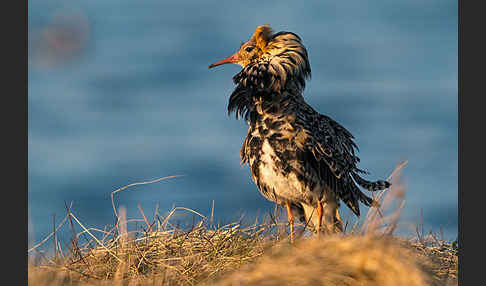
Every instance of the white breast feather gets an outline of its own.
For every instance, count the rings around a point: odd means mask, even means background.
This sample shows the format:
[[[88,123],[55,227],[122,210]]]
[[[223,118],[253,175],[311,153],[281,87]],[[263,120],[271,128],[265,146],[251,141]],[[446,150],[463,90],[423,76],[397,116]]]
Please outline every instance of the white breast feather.
[[[260,179],[264,184],[268,186],[270,191],[275,189],[275,193],[279,196],[290,201],[306,201],[306,197],[311,196],[316,196],[318,192],[310,192],[307,187],[304,190],[304,185],[298,180],[296,174],[292,172],[285,176],[281,173],[277,171],[278,169],[275,164],[274,160],[281,160],[276,155],[273,149],[266,139],[262,146],[262,151],[260,159],[261,161],[259,168]]]

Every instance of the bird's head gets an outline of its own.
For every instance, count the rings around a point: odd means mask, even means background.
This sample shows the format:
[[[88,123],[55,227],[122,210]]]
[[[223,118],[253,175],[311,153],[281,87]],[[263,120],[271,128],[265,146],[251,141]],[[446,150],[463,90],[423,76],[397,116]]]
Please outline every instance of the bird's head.
[[[268,25],[257,26],[255,31],[248,41],[243,43],[235,54],[229,57],[210,65],[209,68],[231,63],[240,65],[247,71],[250,76],[252,72],[261,77],[268,77],[272,80],[265,83],[259,82],[258,84],[261,88],[263,83],[266,87],[278,92],[284,87],[288,79],[296,79],[302,88],[305,86],[305,78],[310,77],[311,71],[306,49],[303,45],[299,36],[291,32],[283,32],[273,33],[272,28]]]
[[[291,89],[299,91],[292,93],[300,96],[305,86],[305,81],[311,74],[310,66],[306,49],[303,45],[299,36],[291,32],[283,32],[274,33],[269,25],[263,25],[257,27],[250,39],[242,44],[237,52],[229,57],[210,65],[209,68],[232,63],[242,66],[242,70],[232,78],[237,86],[230,98],[230,102],[228,108],[229,112],[236,110],[238,118],[242,113],[247,114],[247,111],[252,110],[251,105],[255,98],[265,95],[276,96],[281,94],[286,89]]]
[[[256,28],[255,32],[247,42],[242,43],[239,49],[236,53],[229,57],[210,65],[209,68],[225,64],[231,64],[229,63],[237,64],[243,67],[243,68],[253,62],[257,62],[262,57],[264,53],[267,49],[267,44],[271,38],[272,32],[271,28],[267,25],[263,25]]]

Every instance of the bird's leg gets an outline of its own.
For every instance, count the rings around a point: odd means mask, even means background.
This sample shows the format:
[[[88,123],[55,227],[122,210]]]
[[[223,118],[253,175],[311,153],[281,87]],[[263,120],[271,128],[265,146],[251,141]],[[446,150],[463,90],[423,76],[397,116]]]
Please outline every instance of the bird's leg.
[[[341,233],[342,232],[344,231],[343,226],[343,224],[339,213],[339,209],[336,209],[336,220],[335,224],[338,229],[338,231],[339,229]]]
[[[343,232],[341,219],[339,215],[338,209],[339,207],[338,203],[334,200],[328,200],[323,203],[323,219],[324,223],[328,229],[326,230],[332,233],[339,233]]]
[[[290,224],[290,242],[293,243],[294,239],[294,220],[291,209],[290,204],[289,202],[286,202],[286,206],[288,218],[288,220]]]
[[[321,202],[319,201],[318,200],[317,207],[317,213],[318,223],[316,228],[317,230],[317,235],[319,238],[320,234],[321,226],[322,222],[323,212],[323,207]]]

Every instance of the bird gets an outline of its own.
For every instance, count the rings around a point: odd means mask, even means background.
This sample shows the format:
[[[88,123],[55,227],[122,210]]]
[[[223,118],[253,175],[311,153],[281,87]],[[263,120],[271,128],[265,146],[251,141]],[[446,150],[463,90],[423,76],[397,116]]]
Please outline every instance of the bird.
[[[243,119],[249,127],[240,152],[241,165],[248,164],[252,178],[261,194],[267,199],[285,208],[290,228],[290,241],[294,242],[294,217],[306,224],[311,231],[318,235],[343,233],[343,223],[338,211],[342,201],[356,216],[360,216],[360,202],[367,206],[378,206],[377,202],[364,193],[361,189],[373,192],[388,188],[391,184],[385,180],[369,181],[361,176],[370,173],[357,167],[360,160],[357,154],[359,150],[351,133],[335,120],[318,112],[305,101],[303,93],[307,81],[312,75],[307,51],[300,37],[292,32],[283,31],[275,33],[269,24],[258,26],[248,41],[242,43],[236,54],[210,65],[209,69],[226,64],[237,64],[243,68],[232,78],[236,87],[230,95],[227,110],[229,115],[234,112],[237,119]]]

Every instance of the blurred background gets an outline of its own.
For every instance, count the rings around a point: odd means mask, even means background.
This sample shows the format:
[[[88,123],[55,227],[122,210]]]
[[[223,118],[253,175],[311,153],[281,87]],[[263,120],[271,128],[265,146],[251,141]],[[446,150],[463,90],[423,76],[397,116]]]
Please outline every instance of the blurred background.
[[[214,216],[222,222],[232,222],[242,218],[249,223],[273,210],[275,206],[263,198],[251,180],[248,167],[241,168],[239,154],[247,129],[245,123],[227,115],[226,106],[234,85],[231,77],[240,70],[240,66],[230,65],[208,70],[208,65],[234,53],[242,42],[247,40],[258,25],[270,24],[275,31],[293,31],[301,37],[308,51],[313,74],[304,93],[306,100],[318,111],[332,117],[352,132],[360,149],[360,168],[370,171],[369,179],[385,179],[402,160],[409,160],[402,174],[407,188],[402,220],[406,223],[401,232],[412,235],[422,213],[426,230],[443,231],[445,239],[453,240],[457,238],[458,157],[457,82],[458,58],[457,1],[447,0],[374,2],[352,1],[288,1],[168,1],[86,0],[82,1],[30,0],[28,4],[29,59],[28,82],[28,180],[29,244],[33,245],[51,232],[54,213],[58,222],[66,215],[65,203],[73,202],[73,213],[87,226],[100,228],[115,221],[109,194],[116,189],[131,183],[181,174],[185,176],[148,185],[138,186],[116,194],[116,204],[126,206],[128,217],[140,217],[138,203],[149,217],[158,208],[161,214],[176,206],[191,208],[205,215],[209,215],[214,199]],[[355,220],[344,206],[344,219]],[[362,214],[368,210],[362,205]]]

